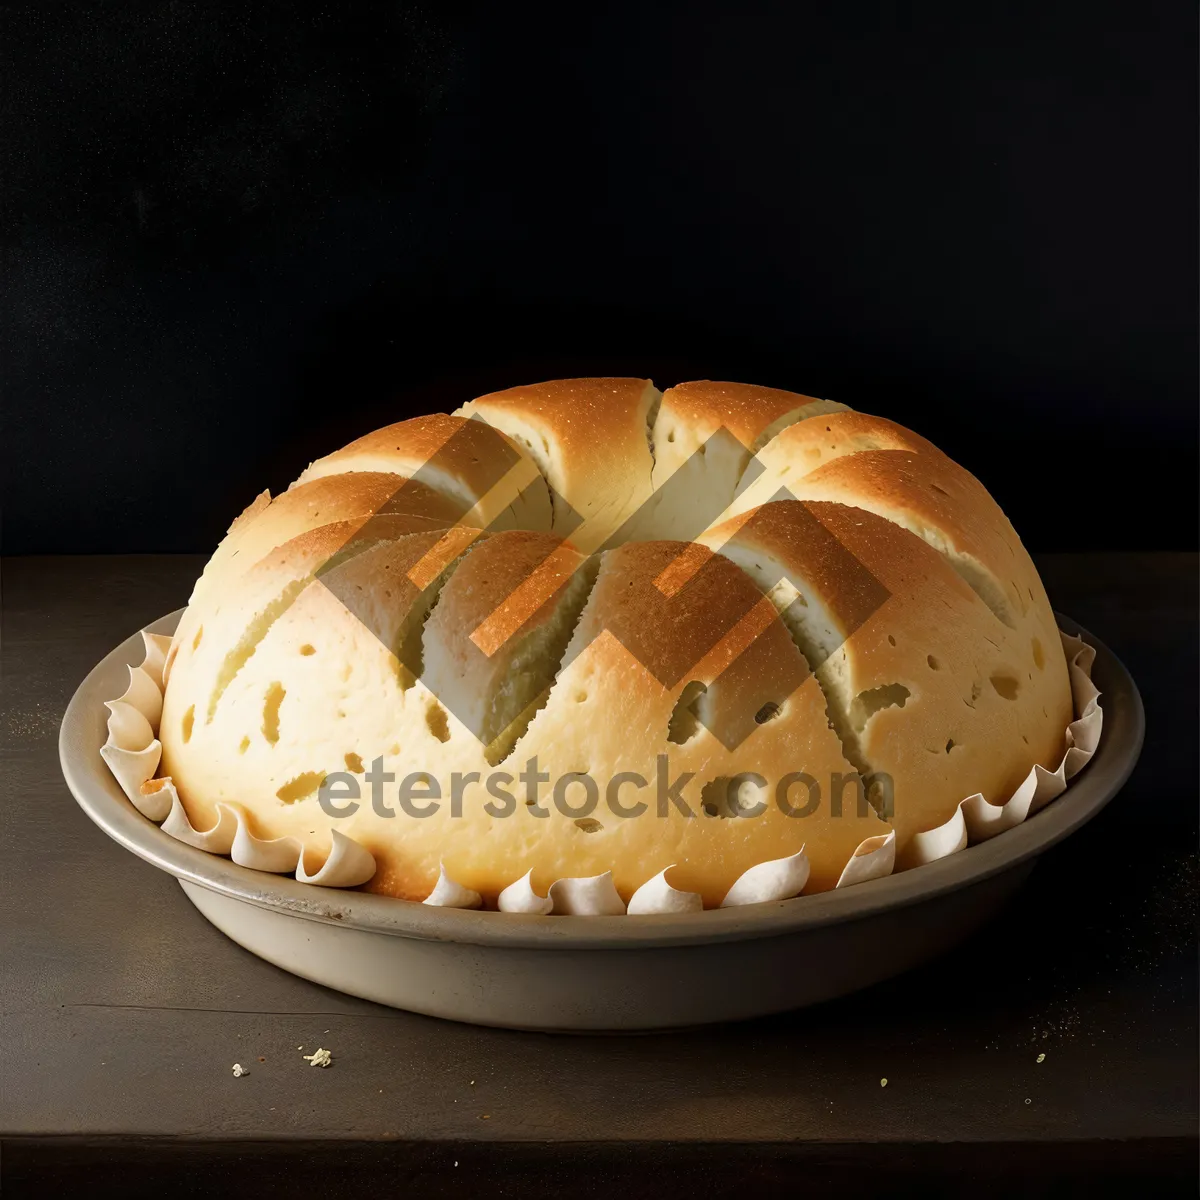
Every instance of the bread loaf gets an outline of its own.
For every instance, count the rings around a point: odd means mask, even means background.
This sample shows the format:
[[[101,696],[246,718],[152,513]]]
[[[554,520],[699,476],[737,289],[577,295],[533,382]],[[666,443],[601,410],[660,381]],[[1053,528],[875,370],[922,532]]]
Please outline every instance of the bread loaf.
[[[312,464],[284,494],[259,497],[232,526],[197,584],[168,654],[161,729],[162,763],[195,827],[211,825],[219,802],[240,804],[258,838],[298,837],[310,872],[328,855],[334,828],[361,843],[377,860],[369,890],[424,901],[443,873],[490,905],[525,873],[540,896],[558,879],[610,874],[623,901],[667,867],[672,885],[716,907],[748,868],[805,850],[809,892],[834,887],[857,849],[894,831],[899,867],[915,835],[942,825],[972,792],[1001,804],[1035,765],[1056,768],[1073,707],[1066,663],[1045,590],[1015,531],[981,484],[922,437],[884,420],[791,392],[704,380],[659,392],[645,379],[554,381],[478,398],[449,416],[420,417],[374,432]]]

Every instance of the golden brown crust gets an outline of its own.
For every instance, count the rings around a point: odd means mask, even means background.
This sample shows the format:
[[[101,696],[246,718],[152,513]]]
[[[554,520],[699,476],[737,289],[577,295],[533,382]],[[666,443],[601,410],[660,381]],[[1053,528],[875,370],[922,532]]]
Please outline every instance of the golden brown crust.
[[[505,458],[510,450],[492,430],[469,425],[461,418],[444,414],[431,414],[399,422],[371,432],[351,442],[341,449],[313,462],[296,481],[302,484],[319,477],[351,471],[382,471],[407,477],[417,474],[427,463],[449,446],[463,460],[475,459],[482,469],[495,457]]]
[[[616,441],[624,451],[635,450],[637,441],[645,439],[646,392],[654,387],[649,380],[634,378],[582,378],[551,381],[512,388],[480,397],[462,407],[467,414],[476,413],[490,424],[507,414],[526,422],[557,442],[563,454],[584,459],[604,453],[607,441]]]
[[[901,450],[872,451],[828,462],[798,481],[791,489],[798,499],[824,500],[869,510],[926,537],[934,546],[943,543],[949,552],[980,564],[994,581],[1006,623],[1010,623],[1028,607],[1028,585],[1037,575],[1009,522],[977,480],[942,454],[912,454]]]
[[[466,630],[468,635],[482,627],[488,628],[488,654],[544,613],[586,558],[557,535],[531,531],[505,531],[490,538],[463,561],[443,597],[436,620],[445,632]]]
[[[531,455],[557,494],[553,530],[588,552],[599,548],[650,496],[652,463],[649,446],[650,422],[660,394],[648,380],[631,378],[566,379],[514,388],[477,398],[457,410],[462,416],[475,416],[501,431]]]
[[[791,413],[822,404],[817,398],[779,389],[737,383],[703,380],[682,383],[665,391],[656,423],[656,447],[677,429],[686,430],[689,436],[702,443],[723,426],[748,449],[753,449],[761,435],[775,422]]]
[[[370,433],[310,465],[297,481],[300,486],[318,478],[352,472],[377,472],[412,478],[447,497],[458,507],[467,523],[496,528],[548,528],[550,520],[549,498],[535,463],[511,439],[481,420],[436,414],[404,421]]]
[[[579,629],[583,642],[590,642],[604,633],[617,639],[643,667],[668,688],[672,688],[750,615],[752,609],[769,606],[748,578],[728,562],[698,544],[661,541],[627,543],[608,553],[591,602]]]
[[[788,488],[828,463],[867,452],[887,450],[940,454],[926,439],[892,422],[869,414],[849,410],[822,414],[815,418],[794,423],[779,431],[764,445],[758,448],[753,466],[747,471],[728,515],[745,511],[774,499],[781,490]]]
[[[229,551],[228,567],[242,571],[257,562],[266,553],[300,535],[323,526],[370,517],[401,517],[412,531],[446,529],[462,519],[462,505],[416,480],[376,472],[357,472],[318,478],[290,488],[238,530]]]
[[[678,385],[665,393],[653,427],[653,494],[622,534],[626,540],[693,539],[733,503],[738,487],[749,468],[756,473],[759,468],[750,461],[758,446],[770,442],[778,431],[796,424],[812,424],[819,417],[845,406],[785,391],[736,384],[702,381]]]

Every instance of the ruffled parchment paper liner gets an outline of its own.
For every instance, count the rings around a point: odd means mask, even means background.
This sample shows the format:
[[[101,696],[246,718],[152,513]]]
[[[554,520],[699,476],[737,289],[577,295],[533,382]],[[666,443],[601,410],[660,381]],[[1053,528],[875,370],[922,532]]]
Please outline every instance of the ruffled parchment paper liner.
[[[241,866],[273,873],[293,874],[298,881],[319,886],[349,888],[367,882],[376,871],[372,854],[338,830],[331,830],[331,849],[323,863],[310,873],[305,864],[305,847],[297,838],[259,839],[252,832],[241,804],[218,803],[216,824],[205,832],[193,828],[170,777],[157,777],[162,747],[156,736],[162,712],[162,692],[172,638],[143,632],[146,655],[141,665],[129,668],[129,683],[123,695],[109,702],[108,737],[100,753],[132,804],[168,834],[196,848],[229,857]],[[894,832],[863,840],[849,860],[835,886],[844,887],[942,858],[1018,825],[1064,791],[1071,779],[1088,763],[1098,746],[1103,720],[1098,691],[1090,678],[1096,651],[1079,638],[1060,632],[1068,664],[1075,716],[1065,733],[1066,755],[1053,773],[1037,764],[1005,804],[992,804],[979,793],[964,798],[944,824],[913,836],[898,864]],[[533,889],[530,871],[501,891],[498,902],[499,911],[542,914],[599,915],[678,913],[702,910],[701,896],[672,888],[666,868],[635,891],[626,907],[608,873],[588,878],[565,878],[555,881],[544,898]],[[802,847],[795,855],[751,866],[730,888],[721,908],[792,898],[801,894],[809,876],[809,863]],[[424,904],[461,908],[481,907],[481,896],[450,878],[442,867],[437,883]]]

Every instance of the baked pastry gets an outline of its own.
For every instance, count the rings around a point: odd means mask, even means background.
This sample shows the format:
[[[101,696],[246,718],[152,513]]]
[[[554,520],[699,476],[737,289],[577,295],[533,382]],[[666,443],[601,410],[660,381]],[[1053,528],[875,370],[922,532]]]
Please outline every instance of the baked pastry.
[[[1073,700],[1064,651],[1043,585],[1016,533],[982,485],[923,438],[888,421],[793,393],[738,384],[693,381],[660,393],[645,379],[554,381],[481,397],[451,415],[422,416],[373,433],[313,464],[277,499],[264,493],[235,521],[198,582],[166,657],[160,760],[195,828],[213,825],[219,803],[239,805],[257,838],[298,838],[310,873],[329,851],[334,829],[368,849],[377,864],[367,889],[415,901],[450,886],[490,907],[524,876],[524,896],[544,896],[555,881],[610,875],[622,902],[669,867],[669,885],[716,907],[751,867],[805,853],[808,892],[833,888],[855,858],[889,841],[899,868],[919,860],[920,835],[945,824],[969,794],[1001,805],[1037,765],[1052,771],[1062,762]]]

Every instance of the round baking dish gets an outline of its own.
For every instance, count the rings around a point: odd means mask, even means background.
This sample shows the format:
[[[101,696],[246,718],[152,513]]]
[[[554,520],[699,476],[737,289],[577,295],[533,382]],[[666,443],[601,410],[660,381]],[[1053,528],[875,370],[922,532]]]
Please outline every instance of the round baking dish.
[[[1040,854],[1090,819],[1116,794],[1136,764],[1143,740],[1144,716],[1138,689],[1120,661],[1096,638],[1060,614],[1059,624],[1097,649],[1092,676],[1104,699],[1104,730],[1095,757],[1060,797],[1004,834],[917,868],[847,888],[771,903],[678,915],[592,917],[523,915],[434,907],[361,892],[328,889],[249,869],[178,841],[134,810],[99,754],[106,737],[105,700],[119,694],[145,649],[137,633],[104,657],[81,684],[66,710],[60,733],[60,758],[68,786],[87,816],[127,849],[178,878],[186,895],[212,924],[251,952],[295,974],[341,991],[394,1007],[477,1024],[552,1031],[624,1031],[679,1027],[746,1018],[802,1007],[868,986],[929,959],[968,936],[1003,904],[1030,874]],[[150,625],[149,632],[171,634],[179,618],[178,611]]]

